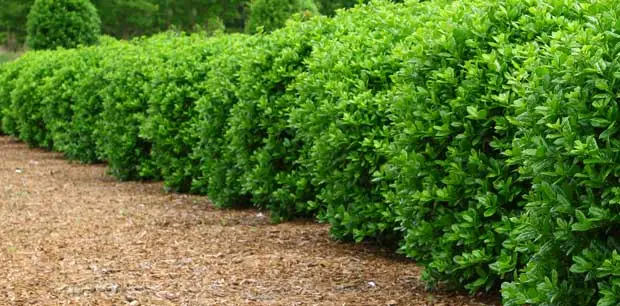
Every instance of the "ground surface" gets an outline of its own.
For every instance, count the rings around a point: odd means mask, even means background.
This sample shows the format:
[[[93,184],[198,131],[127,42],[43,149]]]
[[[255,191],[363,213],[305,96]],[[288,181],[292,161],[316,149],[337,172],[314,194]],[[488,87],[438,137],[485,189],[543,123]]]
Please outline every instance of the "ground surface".
[[[0,305],[301,305],[489,305],[489,301],[437,292],[428,294],[418,279],[420,271],[413,263],[391,256],[388,251],[330,241],[327,226],[301,222],[270,225],[266,217],[254,210],[220,210],[212,207],[206,198],[162,193],[162,185],[154,183],[120,183],[106,175],[104,166],[69,164],[61,155],[30,149],[5,137],[0,137]]]

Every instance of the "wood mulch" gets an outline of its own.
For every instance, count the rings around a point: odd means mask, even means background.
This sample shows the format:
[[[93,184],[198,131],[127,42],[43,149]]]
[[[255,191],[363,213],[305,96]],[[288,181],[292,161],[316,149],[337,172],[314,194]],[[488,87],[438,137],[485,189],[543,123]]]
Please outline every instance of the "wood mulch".
[[[472,297],[442,292],[427,292],[419,279],[420,268],[411,262],[395,256],[391,252],[367,246],[335,242],[329,238],[327,226],[308,222],[294,222],[272,225],[264,214],[255,210],[224,210],[214,208],[205,197],[165,194],[160,183],[121,183],[105,174],[105,166],[68,163],[60,154],[31,149],[7,137],[0,137],[0,305],[438,305],[496,305],[497,297]]]

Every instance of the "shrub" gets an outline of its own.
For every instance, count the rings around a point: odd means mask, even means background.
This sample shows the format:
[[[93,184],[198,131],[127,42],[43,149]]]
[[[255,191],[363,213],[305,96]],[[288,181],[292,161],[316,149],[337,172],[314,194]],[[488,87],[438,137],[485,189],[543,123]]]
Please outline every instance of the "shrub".
[[[45,89],[45,83],[47,79],[52,76],[56,69],[61,68],[61,63],[60,59],[65,55],[61,52],[43,51],[32,53],[24,55],[24,62],[14,83],[10,96],[11,103],[7,114],[7,132],[16,135],[31,146],[51,149],[53,144],[51,135],[46,122],[43,117],[43,101],[48,93]],[[13,120],[15,131],[10,126]]]
[[[529,258],[509,251],[505,240],[514,226],[510,219],[519,215],[524,204],[523,195],[530,187],[530,181],[517,174],[518,165],[509,165],[503,152],[511,147],[511,141],[517,132],[514,122],[514,102],[521,93],[519,83],[529,75],[520,67],[535,60],[537,53],[555,33],[571,27],[571,20],[585,21],[578,2],[507,1],[487,3],[481,2],[471,6],[455,2],[444,10],[447,18],[435,29],[430,25],[422,27],[432,32],[421,31],[409,38],[398,56],[409,64],[395,78],[393,103],[394,139],[388,174],[395,178],[393,194],[387,193],[387,200],[394,205],[405,237],[400,250],[409,256],[426,264],[425,278],[465,287],[472,292],[497,286],[501,281],[511,280],[514,274]]]
[[[287,125],[288,115],[296,104],[295,94],[288,89],[299,73],[305,70],[304,61],[310,56],[314,42],[331,32],[333,25],[327,18],[316,18],[307,22],[296,20],[287,27],[259,39],[256,46],[241,67],[237,93],[238,101],[231,110],[225,138],[228,144],[224,150],[230,159],[234,173],[228,174],[238,179],[229,188],[238,188],[238,196],[249,198],[255,206],[268,208],[271,212],[274,220],[287,219],[307,212],[306,201],[312,198],[313,193],[308,181],[295,166],[302,145],[296,138],[295,131]]]
[[[27,61],[24,60],[16,60],[16,61],[2,65],[0,65],[0,133],[17,136],[17,130],[15,126],[15,122],[13,112],[11,108],[11,93],[15,87],[15,83],[21,70],[21,66]]]
[[[387,140],[390,122],[387,112],[389,102],[384,94],[391,86],[391,75],[397,71],[401,63],[389,57],[391,50],[434,14],[435,7],[413,4],[407,7],[392,4],[387,1],[378,1],[340,14],[334,18],[335,29],[332,37],[324,35],[307,61],[307,71],[301,74],[295,83],[299,106],[292,110],[290,121],[305,149],[299,161],[316,193],[316,199],[309,205],[317,209],[320,219],[331,223],[331,234],[338,239],[379,239],[387,243],[395,239],[395,219],[390,207],[384,204],[382,193],[389,186],[373,177],[387,159],[379,150]]]
[[[35,50],[46,49],[55,49],[59,47],[68,48],[74,48],[80,45],[90,45],[96,43],[100,34],[101,23],[95,7],[87,0],[36,0],[33,5],[28,16],[27,29],[27,44],[30,48]]]
[[[60,60],[62,64],[46,82],[44,86],[47,94],[43,101],[43,117],[51,134],[54,149],[65,154],[65,157],[87,163],[99,162],[93,133],[97,122],[103,108],[100,92],[106,84],[103,78],[103,72],[99,64],[103,59],[116,51],[118,47],[114,45],[116,41],[111,41],[106,44],[106,49],[91,47],[75,51],[71,50],[65,51],[63,56]]]
[[[146,87],[145,95],[148,103],[148,110],[139,135],[152,144],[150,155],[154,165],[161,173],[166,185],[176,192],[189,192],[196,169],[198,161],[191,159],[192,153],[199,140],[193,130],[196,116],[195,107],[196,100],[204,94],[204,88],[201,83],[206,77],[206,66],[205,59],[211,52],[211,45],[214,41],[205,42],[195,41],[185,38],[182,43],[175,46],[176,51],[165,56],[161,64],[152,71],[150,80],[151,84]]]
[[[149,98],[149,107],[147,117],[141,129],[141,135],[153,144],[151,154],[155,167],[160,170],[167,188],[179,192],[188,192],[205,193],[198,183],[193,183],[200,175],[202,154],[207,154],[215,144],[209,143],[199,150],[201,140],[211,140],[214,136],[203,130],[201,134],[198,129],[209,129],[204,125],[216,125],[214,117],[221,117],[215,113],[224,113],[223,105],[202,114],[210,119],[203,119],[196,108],[199,103],[213,103],[216,95],[225,90],[220,80],[229,74],[223,75],[219,69],[222,58],[231,63],[230,50],[241,44],[245,39],[244,35],[222,36],[206,39],[198,34],[181,40],[165,58],[161,66],[153,72],[152,83],[146,94]]]
[[[283,27],[285,23],[293,14],[300,13],[307,17],[318,14],[318,9],[313,0],[253,0],[250,5],[250,13],[246,23],[246,31],[250,33],[255,33],[260,31],[265,32],[270,32],[279,28]]]
[[[238,178],[234,165],[235,157],[225,149],[229,144],[225,134],[228,127],[228,120],[231,108],[238,103],[237,89],[241,66],[250,56],[258,45],[256,37],[246,36],[232,36],[227,38],[221,37],[222,52],[216,53],[208,60],[208,73],[203,85],[206,90],[203,95],[196,103],[196,108],[198,115],[194,129],[199,139],[198,147],[194,150],[192,157],[200,162],[200,170],[192,183],[192,190],[198,193],[207,194],[214,203],[219,206],[227,206],[246,205],[250,204],[239,191]]]
[[[619,194],[619,150],[617,122],[620,61],[618,57],[620,37],[617,16],[620,12],[617,1],[598,1],[584,4],[581,8],[584,20],[570,23],[566,30],[554,33],[549,42],[522,69],[530,75],[520,83],[521,95],[514,105],[516,111],[515,124],[520,128],[512,147],[506,153],[512,163],[519,166],[519,175],[532,181],[532,188],[528,194],[525,212],[516,222],[517,226],[512,233],[510,243],[515,254],[530,254],[531,258],[524,270],[513,282],[504,284],[502,288],[505,305],[616,305],[620,303],[620,282],[618,278],[618,262]]]
[[[100,64],[104,72],[102,78],[106,84],[99,92],[103,108],[101,114],[96,123],[94,132],[98,157],[108,162],[110,173],[122,180],[149,179],[159,178],[160,174],[151,157],[152,142],[141,134],[140,129],[146,120],[149,98],[148,94],[152,85],[153,76],[158,73],[165,56],[172,50],[180,45],[175,44],[178,40],[167,33],[147,40],[143,39],[120,45],[105,56]]]
[[[78,52],[73,49],[60,51],[56,54],[62,55],[58,57],[56,68],[47,76],[42,80],[42,84],[37,85],[45,95],[40,96],[40,104],[36,104],[33,108],[37,108],[37,111],[41,113],[41,119],[47,131],[52,147],[56,147],[56,140],[60,140],[58,136],[65,130],[64,126],[71,120],[71,112],[72,96],[75,95],[76,85],[79,76],[77,75],[80,64],[80,55],[84,52]]]
[[[540,20],[523,17],[523,29],[513,30],[514,38],[504,46],[500,40],[512,18],[525,15],[534,4],[476,3],[472,5],[456,2],[451,4],[436,1],[403,6],[378,2],[340,14],[335,19],[340,26],[334,39],[325,38],[308,61],[308,72],[298,77],[297,88],[301,105],[293,110],[291,122],[310,151],[300,162],[310,172],[317,199],[313,205],[325,210],[320,217],[330,222],[332,234],[338,238],[397,240],[403,233],[406,239],[401,242],[401,252],[428,265],[427,280],[443,281],[458,286],[466,285],[472,291],[497,285],[497,273],[489,272],[489,265],[499,258],[505,234],[496,234],[494,229],[511,225],[500,216],[518,215],[520,196],[527,184],[513,183],[517,178],[503,163],[502,149],[507,145],[497,140],[505,136],[509,139],[514,132],[502,117],[507,106],[499,102],[484,104],[497,91],[502,90],[504,79],[495,72],[475,71],[476,65],[489,65],[488,61],[503,61],[487,54],[493,49],[509,58],[513,55],[502,48],[528,48],[521,45],[541,33],[521,33]],[[563,17],[531,29],[549,33],[559,28]],[[473,114],[478,110],[496,117],[480,118]],[[470,218],[469,213],[488,221],[488,225]],[[495,12],[505,8],[510,14],[496,16]],[[355,22],[357,16],[373,16]],[[501,194],[500,202],[489,195]],[[501,124],[507,130],[494,131]]]

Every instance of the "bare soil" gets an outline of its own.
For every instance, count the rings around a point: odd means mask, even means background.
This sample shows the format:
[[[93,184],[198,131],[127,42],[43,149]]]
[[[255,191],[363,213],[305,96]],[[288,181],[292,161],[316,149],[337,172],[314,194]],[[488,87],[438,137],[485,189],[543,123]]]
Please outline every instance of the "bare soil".
[[[205,197],[165,194],[160,183],[121,183],[105,174],[105,167],[101,165],[80,165],[63,160],[62,155],[31,149],[6,137],[0,137],[0,305],[493,305],[497,303],[495,298],[472,297],[441,292],[427,292],[419,278],[421,269],[411,262],[395,256],[388,250],[336,242],[329,238],[327,226],[308,222],[294,222],[272,225],[264,214],[255,210],[224,210],[214,208]]]

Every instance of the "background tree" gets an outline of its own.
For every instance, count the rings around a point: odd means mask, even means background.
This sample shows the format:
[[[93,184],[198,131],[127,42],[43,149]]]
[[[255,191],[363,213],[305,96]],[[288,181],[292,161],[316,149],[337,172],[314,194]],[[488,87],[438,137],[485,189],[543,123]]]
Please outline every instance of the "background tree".
[[[90,45],[97,42],[101,33],[101,22],[96,9],[90,1],[86,0],[36,0],[33,5],[28,15],[27,26],[27,36],[26,43],[32,49],[55,49],[59,47],[69,48],[73,48],[79,45]]]
[[[157,28],[163,30],[173,27],[183,30],[205,29],[214,24],[214,20],[220,20],[227,27],[237,31],[241,29],[240,22],[243,15],[243,11],[246,0],[184,0],[180,1],[176,0],[153,0],[159,8],[156,18]]]
[[[322,14],[332,16],[330,15],[334,15],[336,10],[342,8],[350,8],[354,6],[360,2],[360,0],[315,0],[317,5],[319,8]],[[361,2],[368,2],[368,0],[364,0],[366,1]]]
[[[0,0],[0,45],[5,45],[8,49],[13,50],[19,49],[24,42],[26,33],[25,26],[28,13],[34,0],[22,0],[18,1],[14,0]]]
[[[153,16],[157,14],[159,10],[158,4],[151,0],[92,0],[93,4],[97,7],[102,23],[102,29],[105,34],[120,38],[128,38],[139,35],[150,34],[158,31],[155,28],[156,23]]]
[[[255,0],[251,2],[249,16],[246,25],[246,31],[249,33],[256,33],[261,29],[265,32],[270,32],[283,26],[288,19],[295,13],[302,13],[310,15],[315,15],[319,13],[316,4],[311,0]]]
[[[280,20],[274,24],[283,24],[290,14],[279,15],[287,10],[290,3],[298,3],[307,5],[312,13],[316,13],[316,9],[326,15],[333,15],[338,8],[350,8],[359,2],[368,2],[368,0],[315,0],[315,6],[308,0],[257,0],[253,2],[249,0],[91,0],[97,9],[101,20],[103,33],[118,38],[128,39],[136,36],[149,35],[172,28],[184,31],[193,31],[197,29],[210,31],[222,29],[223,25],[227,32],[240,32],[255,26],[245,24],[256,20],[259,13],[255,13],[255,20],[249,20],[250,6],[263,6],[262,20],[272,21]],[[13,50],[21,49],[25,41],[27,17],[34,0],[0,0],[0,45]],[[269,10],[276,10],[273,15],[269,15]]]

